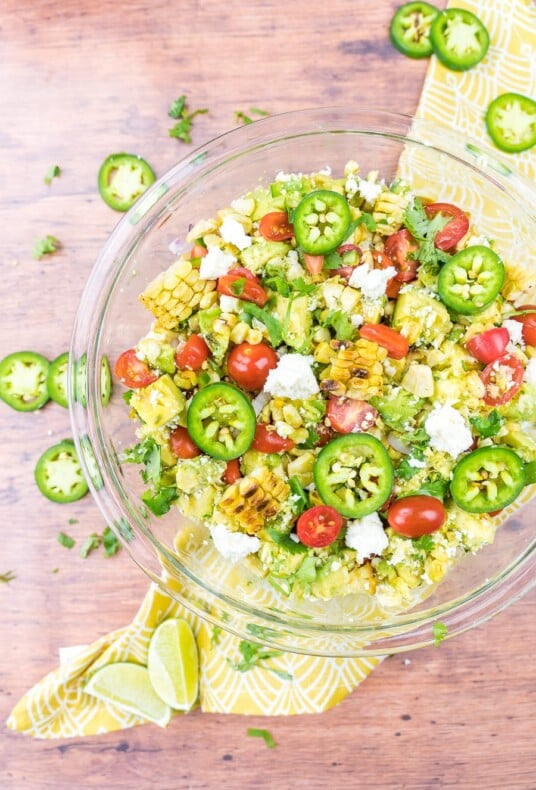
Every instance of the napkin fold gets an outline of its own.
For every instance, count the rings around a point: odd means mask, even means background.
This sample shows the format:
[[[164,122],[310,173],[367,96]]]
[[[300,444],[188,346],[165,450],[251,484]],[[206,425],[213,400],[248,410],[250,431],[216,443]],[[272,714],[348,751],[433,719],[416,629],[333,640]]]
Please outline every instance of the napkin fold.
[[[117,730],[145,723],[143,719],[84,693],[85,682],[97,669],[112,662],[127,661],[146,664],[150,639],[157,625],[169,617],[181,617],[190,623],[197,640],[200,659],[200,707],[203,712],[261,715],[286,715],[322,712],[335,705],[360,684],[382,659],[376,658],[325,658],[286,653],[264,661],[243,673],[233,667],[240,659],[238,638],[224,631],[219,631],[178,603],[153,583],[132,623],[76,651],[59,667],[46,676],[17,703],[7,722],[9,728],[41,738],[77,737]],[[536,9],[530,0],[455,0],[450,4],[473,11],[484,23],[490,32],[491,46],[486,58],[471,71],[460,73],[448,71],[435,58],[431,59],[416,117],[434,120],[454,128],[491,149],[483,120],[486,107],[501,92],[516,92],[532,97],[536,96]],[[515,155],[499,153],[500,157],[533,183],[536,179],[536,153],[534,149]]]

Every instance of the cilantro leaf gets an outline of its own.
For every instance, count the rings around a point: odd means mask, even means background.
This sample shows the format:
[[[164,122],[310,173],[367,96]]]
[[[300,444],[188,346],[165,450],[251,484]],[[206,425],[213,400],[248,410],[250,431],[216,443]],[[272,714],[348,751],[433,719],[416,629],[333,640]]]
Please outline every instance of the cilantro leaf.
[[[505,418],[494,408],[487,417],[470,417],[469,419],[476,432],[481,436],[487,438],[495,436],[505,422]]]
[[[333,251],[325,255],[322,270],[329,271],[340,268],[344,265],[342,257],[337,251]]]
[[[181,118],[186,107],[186,95],[181,95],[178,99],[174,100],[171,104],[168,113],[169,117],[176,119]]]
[[[315,448],[320,440],[320,436],[313,426],[309,426],[307,430],[308,430],[308,436],[306,440],[298,445],[298,449],[311,449]]]
[[[414,547],[427,552],[431,551],[435,544],[433,537],[429,534],[424,534],[417,539],[413,540]]]
[[[234,115],[234,119],[235,123],[241,123],[245,125],[253,123],[255,119],[250,116],[255,115],[263,117],[268,116],[269,112],[256,107],[250,107],[248,111],[250,115],[240,110],[235,111]]]
[[[35,241],[32,254],[35,260],[40,260],[45,255],[50,255],[56,252],[60,246],[60,242],[55,236],[48,235],[43,238]]]
[[[154,515],[161,516],[169,512],[172,503],[178,496],[177,490],[175,486],[162,486],[155,491],[149,490],[143,493],[141,498]]]
[[[287,535],[281,533],[273,528],[267,527],[264,529],[271,540],[290,554],[306,553],[307,549],[303,544],[295,542]]]
[[[451,256],[447,253],[435,247],[435,236],[450,222],[451,218],[443,216],[440,211],[431,219],[427,216],[424,206],[416,197],[404,212],[403,223],[413,237],[420,243],[419,248],[415,254],[415,259],[422,264],[429,266],[434,270],[442,263],[447,262]]]
[[[232,668],[243,673],[257,666],[262,669],[269,671],[286,680],[291,680],[294,678],[290,674],[272,667],[261,665],[260,662],[264,660],[282,655],[281,651],[275,651],[264,647],[256,643],[245,640],[242,640],[239,645],[239,650],[242,656],[242,660],[234,664],[229,658],[227,661]]]
[[[57,535],[57,539],[60,544],[64,547],[70,549],[75,545],[76,541],[72,537],[61,531]]]
[[[161,450],[159,446],[152,437],[146,437],[143,441],[126,450],[120,457],[121,462],[142,464],[146,467],[141,473],[143,481],[157,486],[161,478]]]
[[[111,527],[106,527],[102,534],[102,544],[105,556],[109,557],[114,556],[121,547],[120,543],[114,532],[109,528]]]
[[[354,221],[356,227],[360,224],[364,224],[367,229],[372,232],[376,231],[377,227],[377,223],[374,218],[373,215],[367,212],[362,212],[358,218]]]
[[[432,496],[443,501],[449,489],[449,482],[442,478],[437,478],[439,479],[424,483],[418,490],[414,492],[415,494]]]
[[[245,283],[245,278],[241,277],[233,282],[230,287],[232,292],[235,296],[240,297],[244,291]]]
[[[270,732],[266,729],[252,728],[247,728],[247,735],[251,737],[260,737],[264,740],[267,747],[270,748],[275,748],[276,744]]]
[[[337,340],[344,341],[352,339],[355,335],[356,330],[347,314],[340,310],[335,311],[331,310],[323,321],[324,326],[334,329]]]
[[[91,552],[99,548],[101,541],[100,536],[96,533],[91,533],[86,539],[80,550],[80,556],[85,560]]]
[[[0,582],[8,584],[16,578],[15,574],[11,571],[7,571],[6,573],[0,574]]]
[[[61,173],[61,168],[57,165],[52,165],[47,171],[44,178],[44,182],[46,185],[50,185],[54,178],[58,178]]]
[[[448,632],[447,628],[441,621],[436,621],[433,625],[432,631],[434,638],[433,646],[438,646],[445,638]]]
[[[191,132],[193,119],[198,115],[208,113],[208,108],[198,109],[193,112],[189,112],[187,106],[187,100],[184,94],[177,99],[173,101],[168,112],[168,116],[179,121],[169,129],[169,136],[175,138],[179,139],[186,143],[191,143]]]
[[[309,498],[296,474],[289,479],[289,483],[294,499],[292,508],[295,515],[299,515],[309,507]]]
[[[282,328],[280,322],[266,311],[253,303],[247,302],[241,302],[241,308],[244,313],[255,318],[264,324],[269,334],[271,344],[274,348],[282,344]]]

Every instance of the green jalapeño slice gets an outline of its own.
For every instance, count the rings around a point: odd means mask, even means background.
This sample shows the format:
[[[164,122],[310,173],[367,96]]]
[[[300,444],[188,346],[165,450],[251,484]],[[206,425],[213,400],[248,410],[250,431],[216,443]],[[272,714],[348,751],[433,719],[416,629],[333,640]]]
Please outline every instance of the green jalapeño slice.
[[[486,113],[486,124],[489,135],[497,147],[506,152],[515,153],[526,150],[536,145],[536,102],[528,97],[515,93],[505,93],[500,95],[491,102]]]
[[[393,483],[393,469],[391,461],[382,443],[376,438],[368,434],[356,433],[335,438],[321,450],[316,460],[313,471],[315,484],[322,501],[347,518],[360,518],[379,509],[389,497]]]
[[[483,447],[464,457],[454,469],[451,484],[451,493],[455,503],[463,510],[473,513],[493,512],[502,509],[515,500],[525,485],[525,474],[524,463],[514,451],[503,447]]]
[[[0,398],[15,410],[22,411],[33,411],[42,407],[50,398],[47,386],[47,378],[50,365],[48,360],[40,354],[28,351],[19,351],[6,356],[0,363]]]
[[[109,155],[101,166],[98,176],[98,186],[101,197],[111,208],[117,211],[127,211],[148,187],[154,182],[156,177],[150,165],[142,158],[132,154],[122,153],[117,153]]]
[[[35,479],[38,487],[42,494],[52,501],[59,503],[67,503],[76,501],[84,496],[89,490],[79,462],[74,443],[70,440],[65,440],[46,450],[39,459],[35,468]]]
[[[430,29],[433,22],[439,13],[438,9],[426,2],[409,2],[400,7],[393,16],[390,27],[390,37],[393,44],[400,52],[412,58],[423,58],[428,56],[433,52],[430,40]]]
[[[212,457],[221,460],[231,460],[237,458],[248,450],[254,438],[256,426],[255,413],[249,399],[234,386],[224,383],[214,383],[200,390],[191,400],[187,414],[187,428],[192,439],[199,448]]]
[[[466,248],[455,254],[441,269],[438,279],[438,291],[441,299],[447,307],[460,314],[468,315],[482,311],[491,304],[501,290],[505,276],[504,266],[499,256],[488,247],[481,245],[475,245]]]
[[[351,219],[350,208],[344,196],[334,191],[321,189],[313,191],[304,197],[298,205],[293,215],[293,223],[296,240],[299,246],[305,253],[313,255],[322,255],[334,250],[347,238]]]
[[[479,18],[466,9],[456,8],[450,8],[438,14],[431,27],[430,36],[432,47],[439,60],[449,69],[459,71],[467,70],[474,66],[482,60],[486,54],[490,43],[488,31]]]

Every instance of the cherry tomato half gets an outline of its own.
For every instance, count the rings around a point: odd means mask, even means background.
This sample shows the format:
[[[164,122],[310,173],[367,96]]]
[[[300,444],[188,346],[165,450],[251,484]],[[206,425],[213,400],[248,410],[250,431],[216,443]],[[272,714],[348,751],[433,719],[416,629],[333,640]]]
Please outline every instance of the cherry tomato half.
[[[144,361],[139,359],[136,355],[135,349],[128,349],[120,355],[115,364],[115,374],[127,388],[139,388],[144,387],[156,381],[158,377],[148,366]]]
[[[233,459],[227,462],[226,468],[222,476],[225,483],[231,485],[235,482],[242,477],[238,459]]]
[[[522,311],[527,311],[524,315],[514,316],[513,319],[523,324],[523,328],[522,332],[524,341],[528,345],[536,346],[536,305],[523,305],[515,309]]]
[[[199,335],[192,334],[181,348],[177,352],[175,356],[175,360],[177,367],[183,370],[188,369],[195,371],[200,369],[204,362],[210,357],[210,351],[203,337]]]
[[[391,328],[381,324],[363,324],[359,329],[360,336],[374,342],[387,349],[388,356],[394,359],[401,359],[406,356],[409,350],[409,344],[406,338],[397,331]]]
[[[252,344],[245,342],[234,347],[228,357],[227,364],[229,376],[238,384],[246,390],[260,390],[265,384],[269,371],[277,366],[279,360],[274,350],[264,343]]]
[[[509,342],[510,337],[507,329],[501,327],[487,330],[471,338],[467,343],[467,348],[473,357],[479,361],[485,363],[489,363],[494,361],[503,355]]]
[[[196,243],[192,248],[190,256],[192,258],[200,258],[204,257],[208,254],[208,250],[203,244]]]
[[[291,450],[295,447],[295,443],[291,439],[282,437],[274,429],[270,430],[267,425],[260,423],[257,426],[254,439],[251,448],[260,452],[267,453],[279,453]]]
[[[311,275],[316,275],[320,273],[322,269],[324,262],[324,255],[315,255],[303,253],[303,259],[306,266],[308,270]]]
[[[170,433],[169,440],[171,450],[176,457],[183,459],[189,459],[194,458],[201,454],[201,451],[191,438],[186,428],[182,426],[178,426]]]
[[[382,268],[384,269],[393,266],[393,262],[384,252],[377,250],[372,250],[373,264],[375,268]],[[397,299],[402,283],[394,275],[387,283],[386,289],[385,293],[389,299]]]
[[[398,499],[392,503],[387,512],[387,520],[392,529],[400,535],[411,538],[417,538],[436,531],[442,527],[446,519],[446,511],[441,501],[434,497],[426,495],[411,495]]]
[[[480,377],[486,388],[486,391],[483,399],[485,403],[492,406],[501,405],[508,402],[516,395],[520,388],[523,380],[524,372],[524,367],[518,358],[511,354],[507,354],[491,363],[481,372]]]
[[[292,225],[289,221],[287,213],[283,211],[274,211],[263,216],[259,224],[259,232],[264,238],[270,241],[284,241],[293,238],[294,234],[294,230]]]
[[[429,219],[431,219],[439,213],[445,216],[453,218],[441,229],[437,233],[434,240],[435,247],[441,250],[446,251],[453,248],[467,232],[469,228],[469,219],[463,211],[454,205],[447,203],[434,203],[423,206]]]
[[[268,299],[268,295],[256,277],[251,278],[251,271],[247,274],[240,272],[239,274],[236,269],[231,272],[218,279],[217,289],[219,293],[239,298],[245,301],[252,302],[263,308]],[[235,285],[238,281],[242,281]]]
[[[297,525],[297,534],[299,539],[303,544],[312,548],[320,548],[329,545],[335,541],[342,527],[343,519],[341,515],[332,507],[325,505],[311,507],[303,513],[298,520]]]
[[[354,432],[362,432],[366,431],[374,425],[378,416],[377,410],[365,401],[341,397],[330,397],[327,409],[327,416],[331,425],[336,432],[343,434]]]
[[[407,229],[401,229],[387,238],[385,242],[385,253],[398,271],[394,278],[397,281],[402,283],[411,281],[417,278],[418,261],[410,257],[410,253],[418,251],[419,246]]]

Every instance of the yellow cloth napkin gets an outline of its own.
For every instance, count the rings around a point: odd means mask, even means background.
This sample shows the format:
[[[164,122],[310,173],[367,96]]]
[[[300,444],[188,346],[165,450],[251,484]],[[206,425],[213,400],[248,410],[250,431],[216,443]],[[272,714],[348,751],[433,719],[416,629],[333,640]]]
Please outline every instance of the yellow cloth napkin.
[[[144,720],[91,697],[83,692],[85,681],[98,668],[115,661],[130,661],[145,664],[150,638],[156,626],[168,617],[182,617],[190,623],[197,638],[200,657],[200,708],[206,712],[264,715],[285,715],[324,711],[336,704],[357,687],[379,662],[379,658],[357,659],[320,658],[286,653],[241,674],[229,664],[239,660],[239,639],[223,631],[215,637],[214,628],[152,585],[131,625],[116,631],[81,649],[69,660],[45,677],[18,702],[7,721],[9,728],[41,738],[72,737],[106,732],[141,724]],[[464,74],[448,71],[432,56],[417,116],[442,122],[491,148],[483,121],[484,109],[497,94],[513,91],[533,97],[536,93],[536,69],[535,52],[536,10],[530,0],[455,0],[454,5],[472,10],[486,24],[491,36],[490,51],[482,63]],[[499,155],[533,183],[536,178],[536,155],[534,150],[517,155]],[[292,682],[271,671],[270,667],[293,676]]]

